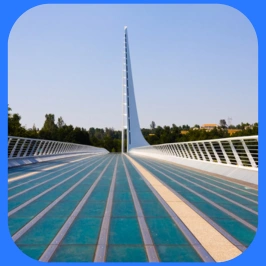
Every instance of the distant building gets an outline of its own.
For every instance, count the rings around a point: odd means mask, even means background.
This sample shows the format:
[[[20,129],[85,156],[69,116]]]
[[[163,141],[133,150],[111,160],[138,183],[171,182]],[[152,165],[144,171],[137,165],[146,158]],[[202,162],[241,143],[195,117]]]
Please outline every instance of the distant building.
[[[209,131],[215,128],[215,127],[219,127],[218,126],[217,124],[203,124],[201,127],[201,129],[205,129],[205,130]]]
[[[249,129],[253,129],[253,125],[248,125],[247,127],[246,125],[244,129],[246,130]]]
[[[231,135],[237,132],[242,131],[241,129],[228,129],[228,133]]]
[[[186,134],[190,132],[187,130],[181,130],[181,134]]]

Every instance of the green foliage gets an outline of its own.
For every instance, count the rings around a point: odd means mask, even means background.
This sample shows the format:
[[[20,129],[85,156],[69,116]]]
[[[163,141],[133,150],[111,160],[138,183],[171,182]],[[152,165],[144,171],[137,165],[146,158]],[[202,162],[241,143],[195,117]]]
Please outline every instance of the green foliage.
[[[40,130],[36,128],[34,124],[32,128],[27,129],[20,124],[21,116],[18,114],[11,114],[12,109],[8,106],[8,136],[16,136],[34,138],[39,138],[67,142],[90,145],[97,147],[102,147],[111,152],[121,152],[121,131],[110,128],[104,128],[106,129],[90,127],[88,131],[84,128],[76,127],[75,128],[71,125],[66,125],[62,117],[59,117],[55,125],[55,118],[54,114],[45,114],[45,121],[43,126]],[[258,135],[258,122],[251,125],[248,123],[242,123],[235,126],[232,125],[228,128],[236,129],[240,129],[240,131],[236,132],[230,136],[224,122],[220,123],[222,126],[209,131],[202,129],[196,124],[193,129],[188,125],[177,126],[173,123],[172,126],[156,127],[154,121],[152,121],[150,129],[141,129],[143,135],[150,145],[168,143],[201,140],[222,138],[243,136]],[[124,148],[126,151],[126,139],[125,137]],[[124,136],[126,137],[126,131]]]
[[[227,128],[227,124],[225,119],[221,119],[220,122],[220,127],[223,128]]]

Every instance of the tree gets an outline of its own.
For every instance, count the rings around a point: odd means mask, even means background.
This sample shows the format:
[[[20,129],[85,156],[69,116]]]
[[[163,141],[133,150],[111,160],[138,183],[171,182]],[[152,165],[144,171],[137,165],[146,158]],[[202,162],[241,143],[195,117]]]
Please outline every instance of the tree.
[[[23,127],[22,127],[20,122],[21,118],[21,117],[18,113],[12,114],[11,113],[12,109],[8,106],[8,135],[11,136],[15,136],[26,137],[27,135],[27,130]]]
[[[55,119],[54,114],[46,114],[45,117],[45,121],[43,127],[40,131],[40,134],[41,138],[52,140],[57,140],[57,125],[55,123]]]
[[[150,127],[152,131],[153,133],[154,131],[154,130],[156,127],[156,125],[154,121],[152,121],[150,125]]]
[[[221,119],[220,122],[220,127],[223,128],[227,128],[227,124],[225,119]]]
[[[58,120],[57,124],[58,128],[62,128],[65,124],[63,118],[60,116],[58,119]]]

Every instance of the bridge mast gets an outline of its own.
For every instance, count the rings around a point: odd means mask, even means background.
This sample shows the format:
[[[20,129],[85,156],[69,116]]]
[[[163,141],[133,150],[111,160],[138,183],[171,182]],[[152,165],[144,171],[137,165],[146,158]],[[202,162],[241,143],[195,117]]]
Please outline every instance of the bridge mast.
[[[124,116],[126,116],[127,140],[127,153],[131,149],[136,147],[147,146],[149,145],[143,136],[140,128],[135,99],[133,81],[131,66],[129,47],[127,27],[124,27],[124,54],[123,85],[123,125],[124,125]],[[122,145],[124,145],[124,138],[123,134],[124,130],[124,126],[122,132]],[[121,151],[124,151],[123,146]]]

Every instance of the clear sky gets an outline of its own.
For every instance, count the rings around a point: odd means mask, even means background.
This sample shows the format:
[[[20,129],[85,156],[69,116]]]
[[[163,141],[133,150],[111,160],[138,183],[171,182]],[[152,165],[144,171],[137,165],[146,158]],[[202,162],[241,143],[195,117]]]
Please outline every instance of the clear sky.
[[[87,128],[94,127],[113,127],[120,130],[122,121],[122,75],[123,35],[124,25],[128,26],[129,42],[136,100],[141,127],[148,128],[152,120],[158,125],[191,125],[209,123],[219,123],[220,119],[232,118],[232,124],[243,122],[253,123],[258,121],[258,80],[257,37],[252,25],[244,15],[235,9],[222,5],[86,5],[42,5],[28,11],[19,18],[11,30],[9,41],[9,104],[14,113],[19,113],[22,117],[21,124],[30,129],[34,122],[38,129],[43,126],[45,114],[52,113],[57,118],[62,116],[66,124]]]

